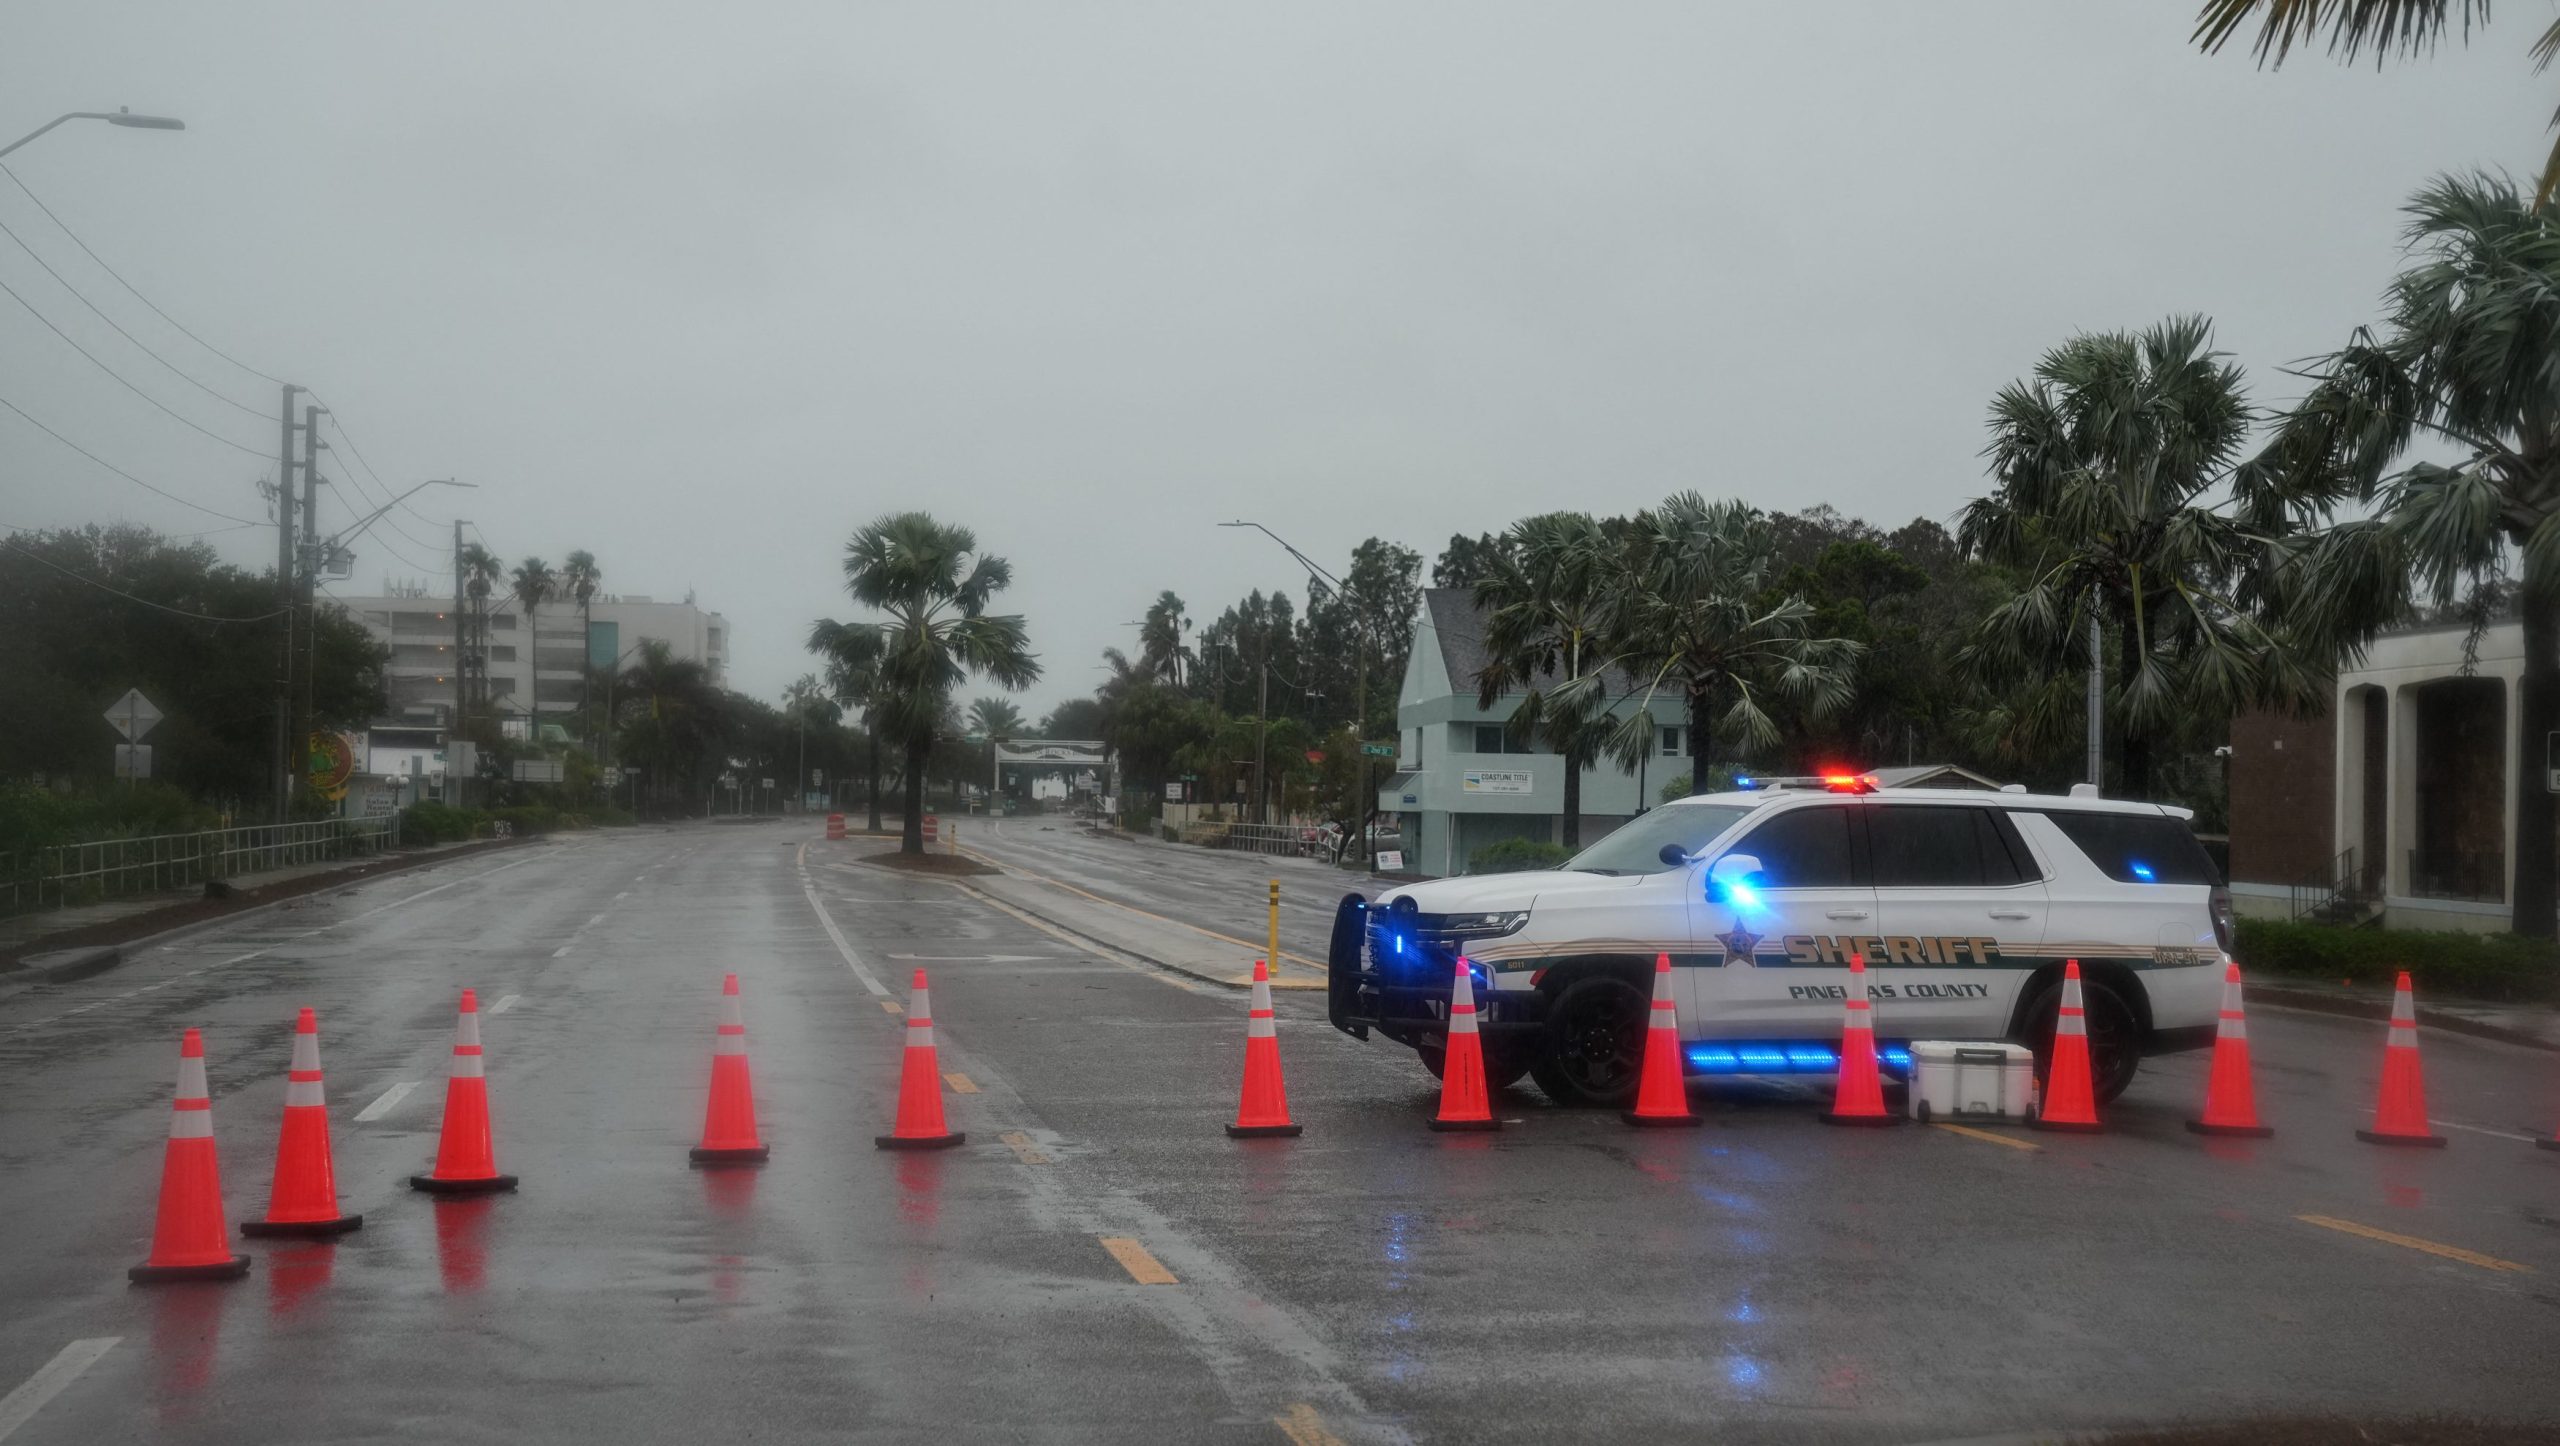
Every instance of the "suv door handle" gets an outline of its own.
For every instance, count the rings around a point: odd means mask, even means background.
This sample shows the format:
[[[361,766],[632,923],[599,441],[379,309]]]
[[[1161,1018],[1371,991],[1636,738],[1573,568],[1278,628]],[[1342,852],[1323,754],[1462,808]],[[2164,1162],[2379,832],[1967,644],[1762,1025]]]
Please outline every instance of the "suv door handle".
[[[1834,919],[1863,919],[1868,917],[1869,911],[1864,909],[1834,909],[1826,911],[1826,917]]]
[[[2033,913],[2023,910],[2013,911],[1993,910],[1989,911],[1990,917],[1997,919],[2018,920],[2030,919]]]

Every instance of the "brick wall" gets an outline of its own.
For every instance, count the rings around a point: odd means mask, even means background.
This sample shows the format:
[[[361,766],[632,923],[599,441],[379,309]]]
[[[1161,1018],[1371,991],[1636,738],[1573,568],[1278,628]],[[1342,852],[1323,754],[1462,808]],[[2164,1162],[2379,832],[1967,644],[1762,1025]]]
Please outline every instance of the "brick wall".
[[[2327,715],[2302,720],[2280,712],[2243,714],[2232,719],[2229,736],[2232,753],[2228,763],[2230,830],[2230,873],[2233,881],[2277,885],[2324,882],[2339,846],[2333,840],[2335,773],[2335,722]]]

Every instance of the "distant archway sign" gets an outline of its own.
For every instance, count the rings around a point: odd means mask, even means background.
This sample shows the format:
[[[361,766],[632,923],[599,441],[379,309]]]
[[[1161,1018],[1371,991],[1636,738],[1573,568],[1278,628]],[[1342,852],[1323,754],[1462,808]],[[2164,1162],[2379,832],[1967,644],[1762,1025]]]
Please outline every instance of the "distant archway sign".
[[[1107,797],[1111,791],[1112,755],[1106,743],[1094,740],[1012,739],[995,742],[992,749],[994,774],[989,785],[1001,793],[1006,771],[1029,771],[1091,776],[1093,790]]]

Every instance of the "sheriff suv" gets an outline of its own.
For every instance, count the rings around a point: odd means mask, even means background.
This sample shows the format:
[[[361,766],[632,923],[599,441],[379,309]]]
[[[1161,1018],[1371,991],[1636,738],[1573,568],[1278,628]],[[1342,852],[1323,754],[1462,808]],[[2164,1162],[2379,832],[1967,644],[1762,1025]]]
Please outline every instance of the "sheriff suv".
[[[1559,1103],[1619,1106],[1635,1091],[1655,958],[1670,956],[1683,1056],[1690,1074],[1767,1075],[1834,1071],[1852,955],[1864,957],[1886,1072],[1900,1072],[1911,1039],[2012,1040],[2036,1051],[2039,1076],[2049,1053],[2066,958],[2081,963],[2096,1089],[2102,1100],[2123,1092],[2144,1055],[2209,1046],[2232,936],[2228,894],[2180,808],[2086,796],[1878,787],[1865,775],[1840,775],[1687,798],[1640,815],[1553,871],[1443,879],[1343,899],[1329,948],[1329,1018],[1339,1030],[1407,1045],[1438,1075],[1456,958],[1469,959],[1491,1085],[1532,1078]]]

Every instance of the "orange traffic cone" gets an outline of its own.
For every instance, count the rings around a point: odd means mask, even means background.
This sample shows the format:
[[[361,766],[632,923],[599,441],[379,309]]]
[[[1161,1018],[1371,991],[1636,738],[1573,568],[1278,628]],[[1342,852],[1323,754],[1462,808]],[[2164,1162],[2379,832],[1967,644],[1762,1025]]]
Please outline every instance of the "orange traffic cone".
[[[231,1252],[223,1210],[200,1030],[184,1030],[171,1126],[164,1150],[163,1173],[151,1250],[144,1264],[129,1268],[128,1277],[134,1283],[236,1279],[248,1273],[249,1258]]]
[[[1658,954],[1636,1108],[1621,1113],[1627,1124],[1643,1127],[1695,1127],[1704,1122],[1689,1110],[1681,1061],[1670,961],[1666,953]]]
[[[475,990],[465,988],[461,995],[439,1146],[434,1172],[409,1179],[414,1189],[441,1195],[474,1195],[515,1189],[517,1177],[496,1172]]]
[[[2088,1050],[2080,971],[2076,960],[2067,960],[2065,978],[2042,1101],[2032,1125],[2038,1129],[2097,1134],[2102,1128],[2095,1114],[2091,1063]]]
[[[2429,1131],[2410,977],[2404,970],[2398,976],[2388,1033],[2380,1088],[2373,1129],[2355,1131],[2358,1138],[2370,1143],[2440,1148],[2448,1144],[2445,1138]]]
[[[1498,1131],[1502,1122],[1491,1113],[1468,960],[1463,955],[1457,959],[1444,1053],[1442,1098],[1437,1116],[1429,1124],[1436,1131]]]
[[[1232,1138],[1296,1137],[1304,1128],[1289,1119],[1282,1068],[1276,1040],[1275,1017],[1266,960],[1255,960],[1249,1012],[1245,1062],[1239,1110],[1235,1122],[1225,1127]]]
[[[926,971],[920,967],[914,971],[906,1017],[900,1094],[894,1133],[874,1138],[877,1148],[911,1150],[946,1148],[964,1143],[965,1133],[948,1131],[941,1101],[941,1083],[931,1019]]]
[[[1862,954],[1852,954],[1834,1107],[1818,1117],[1826,1124],[1873,1127],[1898,1125],[1903,1117],[1888,1112],[1884,1106]]]
[[[2274,1131],[2260,1122],[2255,1108],[2240,970],[2235,962],[2226,965],[2223,995],[2209,1079],[2207,1100],[2202,1118],[2186,1122],[2188,1130],[2201,1134],[2222,1136],[2269,1137]]]
[[[710,1091],[702,1142],[689,1153],[692,1164],[708,1166],[762,1164],[769,1158],[769,1148],[759,1140],[736,973],[725,974],[721,1018],[716,1038]]]
[[[298,1014],[269,1208],[264,1219],[244,1221],[240,1233],[250,1237],[333,1236],[360,1228],[362,1215],[341,1215],[336,1189],[314,1009],[303,1007]]]

